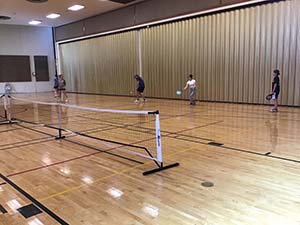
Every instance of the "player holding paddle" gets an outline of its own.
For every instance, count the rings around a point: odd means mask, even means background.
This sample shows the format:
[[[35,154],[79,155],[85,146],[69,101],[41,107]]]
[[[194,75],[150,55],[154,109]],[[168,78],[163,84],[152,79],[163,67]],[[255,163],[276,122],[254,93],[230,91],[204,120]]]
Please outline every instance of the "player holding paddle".
[[[196,82],[194,78],[193,80],[193,76],[191,73],[188,77],[188,80],[185,87],[184,88],[185,91],[188,87],[189,89],[189,95],[190,105],[195,105],[196,103],[195,97],[196,95]]]
[[[280,78],[279,80],[280,71],[277,69],[273,71],[273,75],[272,88],[272,94],[273,94],[272,98],[274,101],[274,106],[272,110],[270,111],[273,112],[278,112],[278,98],[280,91]]]

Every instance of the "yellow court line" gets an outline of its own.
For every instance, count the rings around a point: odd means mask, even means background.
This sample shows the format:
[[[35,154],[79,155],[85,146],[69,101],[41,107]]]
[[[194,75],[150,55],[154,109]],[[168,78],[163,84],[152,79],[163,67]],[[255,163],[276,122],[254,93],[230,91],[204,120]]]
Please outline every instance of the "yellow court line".
[[[58,196],[77,190],[85,186],[96,184],[106,179],[114,177],[118,175],[124,175],[125,173],[141,167],[147,165],[154,162],[150,161],[149,162],[139,165],[134,166],[120,171],[121,172],[116,172],[110,175],[105,176],[95,180],[95,181],[89,184],[82,184],[78,186],[73,187],[65,190],[48,196],[38,200],[41,201],[41,202]],[[195,148],[193,147],[177,152],[167,155],[167,157],[175,156],[176,155],[193,150]]]

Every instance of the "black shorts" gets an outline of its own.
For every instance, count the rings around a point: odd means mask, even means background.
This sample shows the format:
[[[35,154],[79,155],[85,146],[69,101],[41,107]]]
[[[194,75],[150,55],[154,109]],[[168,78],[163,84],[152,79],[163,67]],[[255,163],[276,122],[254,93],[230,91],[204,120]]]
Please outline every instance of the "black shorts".
[[[275,99],[278,99],[280,91],[275,91]]]
[[[137,90],[138,92],[143,93],[145,88],[146,87],[138,87]]]

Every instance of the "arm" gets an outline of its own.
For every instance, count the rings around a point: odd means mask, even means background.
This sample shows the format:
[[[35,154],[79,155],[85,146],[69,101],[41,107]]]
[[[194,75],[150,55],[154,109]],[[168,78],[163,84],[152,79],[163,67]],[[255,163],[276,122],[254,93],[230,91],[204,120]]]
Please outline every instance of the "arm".
[[[275,83],[273,88],[272,93],[275,93],[275,89],[276,90],[279,83],[279,78],[277,77],[274,78],[274,83]]]
[[[277,87],[277,83],[276,82],[272,91],[272,93],[275,93],[276,87]]]
[[[188,82],[184,88],[185,91],[188,87]]]

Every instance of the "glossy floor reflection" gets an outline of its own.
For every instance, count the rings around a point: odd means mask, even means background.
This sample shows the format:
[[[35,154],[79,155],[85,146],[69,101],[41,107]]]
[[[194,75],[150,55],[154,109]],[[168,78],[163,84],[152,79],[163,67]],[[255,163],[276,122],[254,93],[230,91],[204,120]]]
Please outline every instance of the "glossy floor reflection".
[[[300,225],[300,172],[300,108],[280,107],[280,113],[270,113],[268,106],[217,103],[201,103],[192,107],[185,101],[150,99],[144,104],[135,104],[133,98],[121,97],[70,94],[70,104],[101,108],[135,110],[160,110],[163,154],[166,164],[179,162],[181,166],[148,176],[143,176],[142,172],[152,169],[156,166],[152,161],[125,153],[120,150],[131,150],[126,147],[110,143],[101,142],[72,134],[68,134],[65,140],[55,140],[56,131],[39,125],[26,123],[5,125],[0,125],[0,172],[69,224],[76,225],[164,224],[177,225],[189,224],[206,225],[235,225],[239,224],[256,225]],[[153,137],[155,130],[151,124],[152,120],[145,117],[123,117],[112,115],[104,116],[96,113],[77,110],[64,109],[62,113],[62,126],[67,129],[82,132],[101,138],[105,138],[155,148]],[[0,179],[0,205],[6,209],[8,213],[0,214],[0,225],[37,225],[60,224],[45,212],[26,219],[16,210],[33,202]],[[15,118],[53,125],[57,125],[58,117],[56,108],[31,104],[15,104],[12,109]],[[30,99],[50,102],[54,100],[51,92],[37,95],[18,95]],[[216,142],[223,145],[213,146],[209,142]],[[135,161],[118,157],[120,154]]]

